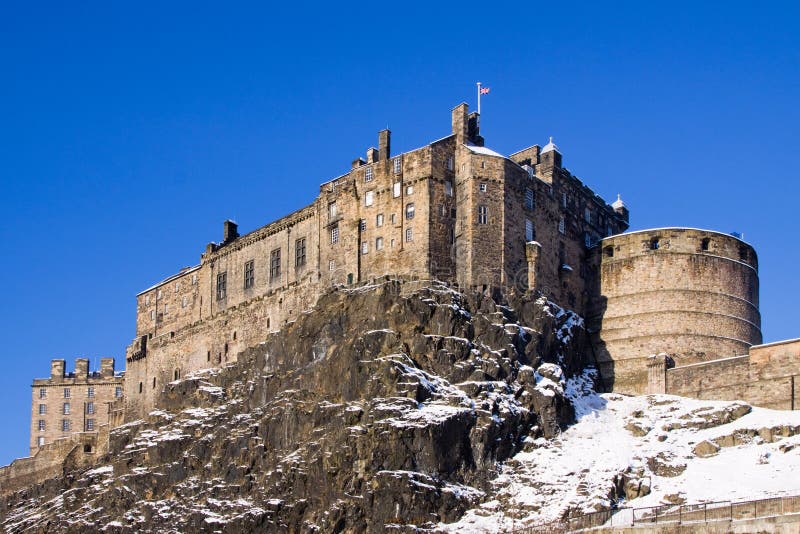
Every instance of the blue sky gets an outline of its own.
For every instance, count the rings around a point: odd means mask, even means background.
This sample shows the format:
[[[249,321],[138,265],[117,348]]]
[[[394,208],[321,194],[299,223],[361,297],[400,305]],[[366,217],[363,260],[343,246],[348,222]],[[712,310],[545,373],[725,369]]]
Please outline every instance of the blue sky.
[[[475,82],[481,80],[493,90],[483,101],[482,132],[489,147],[507,154],[554,136],[564,155],[564,165],[610,201],[620,192],[631,211],[632,228],[687,226],[742,232],[760,256],[762,322],[765,341],[800,336],[795,310],[798,292],[797,201],[800,167],[796,155],[800,117],[800,14],[796,3],[678,2],[521,2],[364,4],[337,3],[273,6],[266,3],[31,3],[0,7],[0,206],[4,297],[0,312],[4,372],[0,374],[5,410],[0,465],[28,452],[31,378],[48,375],[50,358],[92,357],[115,356],[121,369],[125,347],[134,335],[134,294],[183,266],[196,264],[206,242],[220,239],[224,218],[235,218],[246,232],[312,201],[320,183],[346,171],[351,161],[377,142],[377,130],[390,126],[394,153],[411,149],[448,134],[451,108],[463,100],[475,106]]]

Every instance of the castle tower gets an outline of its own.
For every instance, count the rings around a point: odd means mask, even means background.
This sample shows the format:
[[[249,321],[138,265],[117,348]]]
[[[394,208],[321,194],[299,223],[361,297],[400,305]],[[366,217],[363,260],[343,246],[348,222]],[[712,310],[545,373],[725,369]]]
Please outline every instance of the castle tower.
[[[748,244],[733,236],[712,231],[678,228],[668,228],[627,233],[603,239],[600,264],[600,293],[593,319],[601,325],[596,345],[596,353],[606,387],[622,393],[641,394],[646,390],[648,356],[667,353],[678,366],[746,354],[750,346],[761,343],[758,291],[758,265],[755,250]]]

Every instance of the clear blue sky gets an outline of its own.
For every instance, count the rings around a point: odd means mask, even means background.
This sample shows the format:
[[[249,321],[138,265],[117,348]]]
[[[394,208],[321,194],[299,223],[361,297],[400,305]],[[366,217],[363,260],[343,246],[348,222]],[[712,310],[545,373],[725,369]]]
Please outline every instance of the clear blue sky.
[[[796,3],[668,2],[527,2],[322,4],[149,3],[23,3],[0,10],[0,238],[4,245],[0,273],[4,288],[0,317],[4,435],[0,447],[0,465],[28,452],[31,378],[48,375],[50,358],[65,358],[113,356],[124,366],[124,349],[134,335],[134,294],[183,266],[196,264],[206,242],[220,239],[224,218],[235,218],[246,232],[312,201],[320,183],[346,171],[351,161],[377,142],[377,131],[389,125],[395,153],[414,148],[450,133],[450,109],[463,100],[474,106],[476,80],[493,88],[483,103],[482,132],[491,148],[506,154],[554,136],[564,155],[564,164],[609,201],[619,192],[630,208],[633,229],[674,225],[742,232],[760,255],[762,316],[765,341],[800,336],[796,319],[798,247],[800,44],[800,16]]]

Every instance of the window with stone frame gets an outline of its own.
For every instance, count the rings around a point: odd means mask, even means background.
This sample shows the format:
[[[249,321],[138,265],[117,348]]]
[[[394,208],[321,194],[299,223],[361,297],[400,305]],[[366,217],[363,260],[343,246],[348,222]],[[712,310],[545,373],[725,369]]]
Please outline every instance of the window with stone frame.
[[[333,201],[328,203],[328,211],[329,219],[334,219],[338,214],[337,205],[335,201]]]
[[[245,263],[244,270],[244,289],[249,289],[254,287],[254,277],[255,273],[254,266],[254,260],[250,260]]]
[[[37,442],[38,446],[41,447],[45,445],[45,437],[43,436],[39,436]]]
[[[40,419],[39,421],[38,419],[38,429],[39,431],[43,431],[46,429],[46,425],[45,420]]]
[[[64,402],[63,405],[62,413],[65,415],[71,414],[70,413],[70,403],[68,402]]]
[[[64,388],[63,393],[64,398],[70,398],[71,396],[71,392],[70,388]]]
[[[382,213],[380,213],[376,215],[376,227],[382,227],[384,223],[384,214]]]
[[[487,192],[487,187],[488,189],[487,183],[483,182],[482,181],[479,185],[479,188],[480,192]]]
[[[413,231],[411,228],[407,228],[405,232],[405,238],[406,242],[412,242],[413,240]]]
[[[217,274],[216,295],[217,300],[224,300],[227,295],[227,272],[222,272]]]
[[[339,228],[337,224],[336,226],[332,227],[330,231],[330,240],[331,244],[337,244],[339,240]]]
[[[281,272],[281,249],[276,249],[271,251],[270,256],[270,282],[274,281],[280,278]]]
[[[478,224],[485,225],[488,221],[488,208],[484,205],[480,205],[478,208]]]
[[[39,414],[42,415],[46,414],[46,404],[39,404]]]
[[[453,156],[449,156],[446,161],[446,166],[447,170],[452,171],[454,170],[454,160]]]
[[[86,422],[86,431],[93,431],[94,429],[94,419],[87,419]]]
[[[367,167],[365,171],[365,177],[364,181],[367,182],[371,182],[373,179],[373,168],[371,167]]]
[[[534,190],[530,188],[526,188],[525,193],[525,208],[528,210],[533,210],[535,206],[535,194]]]
[[[95,396],[95,389],[93,386],[89,386],[87,389],[87,397],[91,397],[90,398]]]
[[[70,429],[70,421],[67,419],[63,419],[62,422],[62,432],[68,432]]]
[[[42,399],[46,398],[46,388],[42,387],[40,387],[39,390],[39,398]]]
[[[558,226],[558,230],[560,234],[565,234],[566,228],[566,224],[565,217],[561,216],[559,220]]]
[[[377,237],[376,240],[375,245],[375,249],[378,250],[382,250],[383,246],[383,238],[381,237]]]
[[[448,180],[444,182],[445,190],[445,195],[448,196],[452,196],[453,194],[453,186],[452,181]]]
[[[393,185],[393,197],[396,198],[400,196],[401,192],[401,183],[396,181]]]
[[[415,208],[414,203],[408,203],[406,206],[406,219],[409,220],[413,219],[415,214]]]
[[[295,268],[303,268],[306,264],[306,238],[300,238],[295,241]]]
[[[394,158],[393,163],[393,170],[394,174],[399,174],[402,170],[402,161],[400,157],[399,156]]]
[[[525,236],[526,242],[535,241],[535,233],[533,221],[529,219],[525,219]]]
[[[86,406],[86,410],[87,414],[94,414],[95,412],[94,402],[87,402]]]
[[[117,398],[121,397],[123,392],[123,388],[120,386],[116,386],[115,389],[115,397]]]
[[[361,232],[362,232],[366,231],[367,227],[367,224],[366,219],[360,219],[359,228]]]
[[[362,241],[361,251],[363,255],[367,254],[369,251],[369,245],[368,241]]]
[[[374,191],[367,191],[365,194],[365,206],[369,207],[373,205],[374,201]]]

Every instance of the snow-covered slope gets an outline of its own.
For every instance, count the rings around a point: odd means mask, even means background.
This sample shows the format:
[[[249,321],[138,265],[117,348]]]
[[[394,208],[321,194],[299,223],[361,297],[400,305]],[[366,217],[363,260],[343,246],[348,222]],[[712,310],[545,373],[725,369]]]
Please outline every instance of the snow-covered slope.
[[[620,507],[644,507],[667,503],[741,500],[800,493],[800,413],[756,408],[740,402],[701,401],[666,395],[631,397],[614,394],[596,394],[590,390],[588,375],[567,382],[567,392],[575,404],[578,421],[555,440],[538,439],[507,462],[494,482],[495,495],[479,507],[468,511],[458,523],[441,526],[453,532],[497,532],[557,519],[568,513],[573,515],[609,507],[613,502]]]

